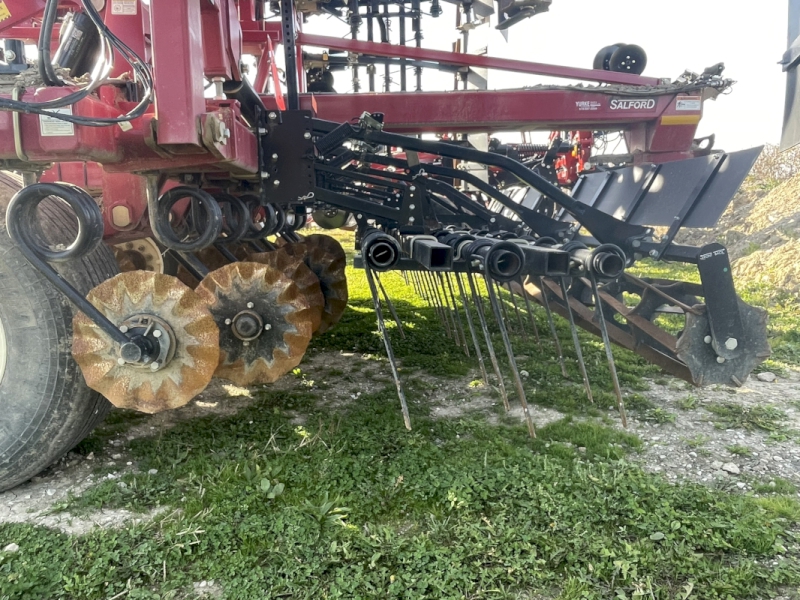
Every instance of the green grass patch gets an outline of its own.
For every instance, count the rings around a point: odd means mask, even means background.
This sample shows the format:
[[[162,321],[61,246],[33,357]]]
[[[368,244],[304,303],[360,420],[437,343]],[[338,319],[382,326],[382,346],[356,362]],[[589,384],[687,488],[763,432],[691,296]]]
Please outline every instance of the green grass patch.
[[[364,396],[340,414],[315,415],[314,392],[266,392],[234,418],[204,418],[178,425],[155,438],[134,440],[128,450],[139,472],[99,485],[73,501],[74,508],[164,509],[153,521],[116,530],[100,530],[75,538],[31,525],[0,525],[0,540],[16,541],[22,551],[0,557],[0,589],[12,598],[108,598],[128,590],[131,598],[183,598],[193,581],[215,579],[230,598],[277,597],[310,598],[497,598],[496,589],[513,594],[549,593],[579,580],[587,598],[605,598],[651,586],[656,598],[673,598],[688,584],[697,598],[748,597],[800,582],[796,564],[783,558],[776,569],[768,562],[782,551],[785,529],[798,519],[796,504],[723,494],[698,485],[672,485],[625,462],[624,455],[641,447],[637,437],[590,422],[565,419],[541,428],[537,439],[531,441],[522,425],[497,427],[478,419],[435,420],[411,397],[415,431],[404,431],[391,387]],[[313,415],[303,427],[289,424],[287,406],[304,407]]]
[[[715,403],[704,406],[713,415],[712,419],[716,427],[723,429],[734,429],[759,430],[769,432],[779,432],[785,429],[786,414],[781,410],[771,406],[756,405],[752,406],[730,403]]]

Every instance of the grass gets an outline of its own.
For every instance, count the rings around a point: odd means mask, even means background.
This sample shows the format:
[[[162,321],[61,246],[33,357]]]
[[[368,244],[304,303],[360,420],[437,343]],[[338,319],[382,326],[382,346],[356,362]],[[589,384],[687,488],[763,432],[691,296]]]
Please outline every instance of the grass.
[[[722,429],[729,429],[736,428],[750,430],[759,430],[769,432],[782,432],[785,428],[784,423],[787,417],[783,411],[771,406],[754,405],[750,406],[732,403],[713,403],[705,406],[705,409],[711,413],[715,426]]]
[[[588,404],[568,344],[564,344],[571,384],[564,382],[545,336],[541,351],[533,340],[514,339],[521,368],[529,372],[524,384],[530,402],[560,410],[566,416],[539,429],[534,440],[517,420],[503,419],[493,426],[482,412],[448,419],[434,419],[428,409],[432,378],[445,381],[452,392],[495,394],[476,378],[477,364],[445,337],[434,312],[420,303],[396,274],[382,277],[405,325],[405,341],[388,322],[409,401],[414,431],[405,431],[392,382],[381,384],[335,411],[320,403],[323,390],[303,383],[315,379],[364,378],[363,370],[338,365],[321,375],[298,370],[292,390],[262,389],[252,404],[233,417],[204,417],[180,424],[153,437],[133,440],[123,449],[134,470],[98,484],[61,506],[76,515],[101,509],[124,509],[156,515],[140,523],[73,536],[27,524],[0,524],[0,548],[13,541],[21,547],[17,554],[0,554],[0,599],[190,598],[194,582],[214,579],[228,598],[352,599],[357,598],[493,599],[498,598],[755,598],[800,585],[793,530],[800,521],[800,511],[783,481],[759,499],[684,483],[675,485],[628,462],[642,446],[640,439],[593,416],[614,403],[602,346],[587,337],[582,338],[597,405]],[[314,351],[357,352],[381,361],[384,353],[363,277],[351,272],[351,305],[337,329],[314,341]],[[111,441],[142,416],[118,412],[83,444],[104,459]],[[653,370],[632,354],[615,350],[621,375],[629,387],[644,389],[641,376]],[[628,397],[630,409],[656,415],[656,407],[635,392]],[[543,337],[548,327],[541,310],[535,316]],[[308,417],[304,426],[291,421],[299,413]],[[569,339],[559,318],[561,341]],[[508,378],[512,404],[519,404]]]

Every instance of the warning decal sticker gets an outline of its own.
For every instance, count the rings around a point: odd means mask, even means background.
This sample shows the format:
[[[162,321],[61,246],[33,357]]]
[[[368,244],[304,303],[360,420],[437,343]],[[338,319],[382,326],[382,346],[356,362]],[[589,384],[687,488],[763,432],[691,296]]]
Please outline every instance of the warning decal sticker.
[[[8,8],[4,0],[0,0],[0,22],[1,22],[11,17],[11,13]]]

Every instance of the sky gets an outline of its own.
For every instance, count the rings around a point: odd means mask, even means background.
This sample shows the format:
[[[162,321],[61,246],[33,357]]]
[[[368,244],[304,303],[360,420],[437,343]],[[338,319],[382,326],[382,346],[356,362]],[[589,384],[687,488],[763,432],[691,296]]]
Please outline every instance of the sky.
[[[508,41],[498,32],[486,26],[480,28],[488,33],[489,55],[571,66],[591,68],[595,54],[602,47],[620,42],[641,45],[648,54],[648,65],[644,75],[674,79],[687,69],[696,72],[722,61],[726,66],[725,76],[737,82],[730,94],[706,103],[698,135],[717,134],[716,147],[731,151],[780,141],[786,81],[778,63],[787,47],[788,0],[765,0],[755,3],[738,0],[553,0],[550,11],[519,23],[508,30]],[[442,2],[444,13],[439,19],[423,18],[424,47],[449,50],[456,37],[455,6]],[[546,82],[544,78],[492,71],[489,76],[489,89],[505,89]],[[332,18],[318,17],[309,21],[304,31],[344,37],[349,28]],[[424,90],[452,89],[452,76],[433,71],[425,74]],[[336,89],[343,92],[350,87],[350,73],[336,75]]]

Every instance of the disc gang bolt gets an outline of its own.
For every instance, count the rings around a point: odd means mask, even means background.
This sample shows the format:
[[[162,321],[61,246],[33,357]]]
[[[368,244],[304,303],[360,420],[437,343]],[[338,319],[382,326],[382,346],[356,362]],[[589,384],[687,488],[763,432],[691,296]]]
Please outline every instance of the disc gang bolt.
[[[119,327],[120,332],[125,333],[129,332],[128,331],[128,327],[124,325],[123,325]]]
[[[254,307],[254,303],[250,302],[248,302],[246,306],[247,306],[248,309],[253,309]]]
[[[161,366],[160,363],[156,362],[153,362],[150,367],[151,370],[153,371],[157,371],[160,367]]]
[[[225,325],[231,325],[232,321],[230,318],[226,318],[224,322],[225,322]]]
[[[264,327],[264,328],[266,331],[270,331],[272,329],[272,325],[270,324],[266,324]]]
[[[161,337],[162,336],[162,332],[159,330],[155,330],[153,333],[153,337],[157,338],[157,339]]]

